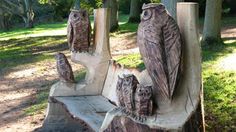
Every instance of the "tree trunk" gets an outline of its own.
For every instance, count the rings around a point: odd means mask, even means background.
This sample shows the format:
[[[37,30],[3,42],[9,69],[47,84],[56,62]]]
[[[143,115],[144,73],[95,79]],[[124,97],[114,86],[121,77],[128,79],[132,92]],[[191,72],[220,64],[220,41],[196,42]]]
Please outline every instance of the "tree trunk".
[[[222,42],[221,37],[221,20],[222,4],[222,0],[207,0],[206,3],[206,8],[204,24],[203,35],[202,39],[202,43],[206,46],[208,46],[216,44],[220,42]]]
[[[166,7],[166,8],[173,18],[176,20],[176,10],[177,2],[182,2],[185,0],[161,0],[161,1]]]
[[[140,0],[131,0],[130,9],[129,19],[128,22],[135,23],[136,22],[140,22],[140,17],[141,5]]]
[[[80,0],[76,0],[74,4],[74,8],[75,10],[79,10],[80,8]]]
[[[117,0],[103,0],[103,7],[106,8],[111,8],[111,12],[110,23],[110,32],[112,32],[118,29],[119,25],[118,24],[118,5]]]
[[[34,13],[33,10],[32,6],[33,2],[32,0],[18,0],[17,3],[15,3],[11,1],[6,0],[2,0],[0,6],[3,8],[4,12],[9,12],[7,13],[18,15],[22,18],[25,23],[25,27],[32,28],[33,26]]]
[[[26,19],[25,23],[26,21],[25,26],[28,28],[33,28],[33,24],[34,14],[32,7],[32,0],[26,0],[24,1],[25,3],[25,7]]]

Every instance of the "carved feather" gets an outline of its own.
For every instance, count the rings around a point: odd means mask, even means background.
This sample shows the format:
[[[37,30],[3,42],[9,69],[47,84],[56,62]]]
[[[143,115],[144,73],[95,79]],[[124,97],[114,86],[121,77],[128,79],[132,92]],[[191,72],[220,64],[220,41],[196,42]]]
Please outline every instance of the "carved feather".
[[[60,80],[64,82],[71,82],[71,83],[75,82],[74,76],[73,73],[71,66],[68,61],[66,57],[63,53],[57,53],[55,57],[56,57],[57,63],[57,69]]]
[[[69,22],[71,21],[68,21],[67,32],[67,39],[69,47],[71,50],[73,39],[73,27],[71,23]]]
[[[173,18],[169,16],[166,24],[163,28],[163,35],[164,39],[166,56],[168,72],[169,87],[170,91],[169,92],[171,98],[173,95],[174,90],[176,86],[177,82],[179,78],[180,67],[181,59],[181,38],[179,29],[177,24]]]

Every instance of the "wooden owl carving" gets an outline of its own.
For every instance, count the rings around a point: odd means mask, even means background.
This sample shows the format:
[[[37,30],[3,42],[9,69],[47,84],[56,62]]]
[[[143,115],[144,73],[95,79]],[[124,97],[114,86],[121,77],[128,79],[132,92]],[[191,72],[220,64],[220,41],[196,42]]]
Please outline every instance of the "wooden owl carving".
[[[147,86],[139,85],[138,83],[137,88],[135,94],[135,109],[137,110],[135,110],[138,115],[151,115],[152,113],[153,108],[152,95],[152,86]]]
[[[67,82],[74,83],[75,81],[73,73],[71,66],[68,61],[66,57],[63,53],[57,53],[55,56],[57,65],[57,69],[60,80],[60,81],[65,82]]]
[[[134,75],[130,74],[126,74],[128,75],[123,75],[123,78],[119,77],[118,79],[116,93],[117,91],[118,101],[119,101],[118,106],[125,107],[129,110],[133,111],[135,109],[134,102],[134,94],[137,87],[138,82],[137,78]]]
[[[174,19],[169,15],[165,8],[163,4],[156,4],[151,3],[142,6],[143,11],[141,17],[141,23],[139,24],[138,31],[137,43],[142,57],[147,70],[153,82],[153,88],[154,96],[159,95],[164,99],[171,100],[179,79],[179,75],[181,68],[181,45],[182,45],[180,33],[178,26]]]
[[[91,27],[89,17],[89,15],[87,11],[82,9],[78,9],[80,10],[72,10],[69,16],[67,28],[67,38],[70,50],[73,52],[88,52],[89,50],[90,43],[91,37]]]
[[[124,107],[125,106],[124,101],[123,95],[122,91],[123,93],[122,85],[123,79],[119,76],[118,75],[118,80],[116,86],[116,92],[118,99],[118,106],[120,106]]]

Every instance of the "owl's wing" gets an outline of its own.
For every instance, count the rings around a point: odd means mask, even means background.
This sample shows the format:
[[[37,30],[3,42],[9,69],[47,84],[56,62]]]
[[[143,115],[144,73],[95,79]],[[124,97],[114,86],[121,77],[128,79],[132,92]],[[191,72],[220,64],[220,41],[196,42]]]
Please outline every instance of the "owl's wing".
[[[73,27],[71,23],[72,22],[68,22],[67,31],[67,39],[70,50],[72,46],[73,39],[74,35],[73,37]]]
[[[147,21],[148,22],[142,23],[140,24],[138,30],[138,38],[137,43],[145,65],[148,72],[152,80],[154,86],[153,88],[153,92],[161,95],[166,98],[169,98],[169,94],[168,81],[166,70],[166,64],[164,56],[164,51],[163,46],[164,44],[163,39],[163,35],[162,37],[163,32],[159,23],[151,23]]]
[[[75,82],[73,72],[71,67],[68,61],[67,60],[65,64],[60,66],[59,69],[60,67],[60,75],[65,81],[70,82]]]
[[[169,18],[166,24],[163,28],[163,33],[165,50],[167,67],[168,69],[168,73],[169,87],[170,97],[174,96],[173,95],[174,90],[176,87],[177,81],[178,81],[181,63],[181,38],[179,29],[177,24],[173,18],[169,16]]]
[[[161,46],[162,44],[161,40],[159,44],[148,41],[146,42],[147,48],[147,56],[144,60],[148,65],[147,70],[150,71],[149,73],[151,77],[156,88],[158,88],[161,95],[166,97],[169,98],[168,77],[167,76],[166,68],[166,64],[163,57],[163,52],[164,52]]]

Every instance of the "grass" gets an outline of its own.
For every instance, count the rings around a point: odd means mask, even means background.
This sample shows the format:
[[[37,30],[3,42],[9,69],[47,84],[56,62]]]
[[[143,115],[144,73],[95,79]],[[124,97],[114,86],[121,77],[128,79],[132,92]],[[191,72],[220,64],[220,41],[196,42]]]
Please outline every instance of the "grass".
[[[55,52],[64,50],[67,48],[66,37],[64,36],[44,36],[40,37],[35,37],[23,38],[4,40],[0,40],[0,71],[5,69],[6,68],[10,69],[10,68],[26,64],[30,64],[41,61],[49,59],[53,59],[55,57],[53,57]]]
[[[216,50],[204,50],[203,53],[203,63],[202,65],[203,69],[202,76],[203,74],[204,92],[204,101],[206,116],[207,130],[212,131],[231,131],[236,129],[236,124],[235,126],[236,120],[236,75],[235,71],[230,71],[222,69],[218,65],[221,61],[223,59],[228,55],[232,53],[236,53],[236,38],[234,41],[230,40],[230,41],[226,40],[224,41],[225,45],[224,45],[220,48]]]
[[[202,71],[204,87],[205,104],[207,131],[228,131],[236,129],[236,73],[233,71],[227,71],[218,67],[219,62],[231,53],[236,53],[236,39],[224,40],[225,45],[218,48],[210,49],[205,49],[201,52],[203,56],[202,61],[202,65],[203,71]],[[36,25],[34,29],[25,29],[23,28],[13,29],[7,32],[0,31],[0,71],[6,69],[10,69],[19,65],[32,64],[36,62],[53,59],[53,53],[57,51],[62,51],[67,49],[66,34],[66,22],[60,22],[62,23]],[[24,110],[26,115],[33,115],[43,111],[47,105],[48,90],[37,92],[36,99],[36,103]],[[141,70],[145,68],[140,55],[138,53],[125,56],[120,56],[115,58],[118,62],[125,65],[126,67],[137,68]],[[112,37],[119,37],[126,33],[135,33],[139,24],[133,24],[127,23],[128,17],[127,15],[120,15],[119,25],[120,24],[119,30],[111,34]],[[223,20],[223,25],[235,25],[236,19],[231,17]],[[76,75],[76,80],[78,81],[85,76],[85,71],[83,71]]]

